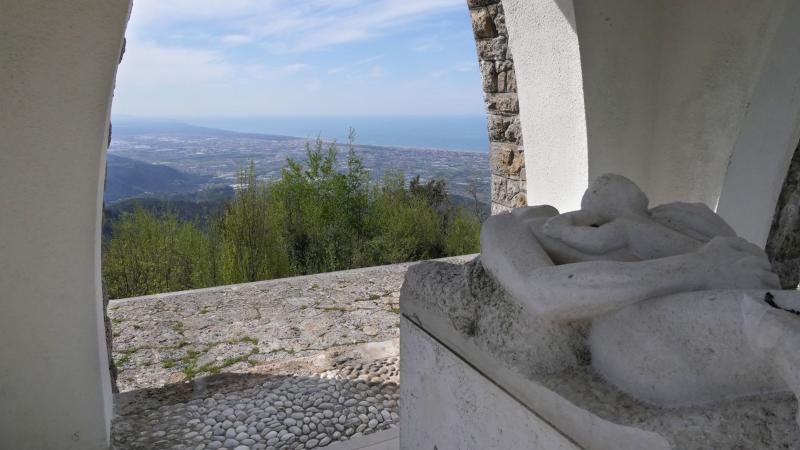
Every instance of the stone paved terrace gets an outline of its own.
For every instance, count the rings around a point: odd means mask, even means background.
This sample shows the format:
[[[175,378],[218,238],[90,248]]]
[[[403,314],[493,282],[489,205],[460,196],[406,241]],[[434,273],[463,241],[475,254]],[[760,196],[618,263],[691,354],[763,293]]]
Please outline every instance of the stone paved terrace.
[[[393,265],[110,301],[109,307],[114,339],[114,358],[119,369],[120,394],[116,397],[113,436],[115,449],[217,449],[313,448],[395,427],[398,419],[399,347],[399,293],[406,270],[411,263]],[[446,259],[461,264],[475,255]]]

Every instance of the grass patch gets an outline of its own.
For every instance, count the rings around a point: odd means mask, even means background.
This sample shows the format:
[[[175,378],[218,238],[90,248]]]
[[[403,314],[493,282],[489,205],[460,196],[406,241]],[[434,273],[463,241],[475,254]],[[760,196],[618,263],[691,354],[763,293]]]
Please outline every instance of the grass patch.
[[[389,311],[396,314],[400,314],[401,312],[400,308],[398,307],[393,307],[389,309]]]
[[[275,353],[284,352],[290,355],[292,355],[296,353],[297,352],[292,349],[289,349],[281,347],[281,348],[274,349],[269,352],[271,354]]]
[[[130,357],[127,354],[119,358],[115,361],[115,365],[118,367],[124,366],[126,363],[130,361]]]
[[[200,309],[199,313],[202,314],[206,314],[210,312],[210,310],[209,306],[204,306]]]
[[[226,341],[223,342],[228,344],[248,343],[256,346],[259,342],[259,340],[249,335],[246,335],[242,337],[237,337]],[[222,343],[222,342],[216,342],[208,345],[207,350],[213,347]]]
[[[124,319],[120,318],[113,318],[111,321],[113,325],[118,325],[124,322]]]
[[[185,328],[183,323],[181,322],[177,322],[174,326],[173,324],[172,330],[176,332],[181,334],[184,332]]]
[[[183,372],[187,379],[192,379],[197,375],[201,373],[207,372],[215,375],[225,368],[241,362],[248,362],[251,366],[255,364],[249,360],[249,357],[258,352],[258,348],[253,348],[248,354],[236,357],[227,358],[219,365],[215,365],[215,363],[210,363],[200,367],[196,367],[196,359],[202,352],[194,352],[190,351],[188,355],[180,361],[186,362],[186,366],[183,368]],[[252,340],[253,338],[245,337]]]
[[[166,369],[169,369],[175,366],[178,362],[173,359],[169,358],[162,360],[162,367]]]
[[[369,300],[377,300],[381,298],[381,295],[376,294],[372,294],[369,296]]]
[[[245,336],[240,339],[240,342],[245,343],[249,343],[253,345],[257,345],[259,342],[259,340],[248,335]]]

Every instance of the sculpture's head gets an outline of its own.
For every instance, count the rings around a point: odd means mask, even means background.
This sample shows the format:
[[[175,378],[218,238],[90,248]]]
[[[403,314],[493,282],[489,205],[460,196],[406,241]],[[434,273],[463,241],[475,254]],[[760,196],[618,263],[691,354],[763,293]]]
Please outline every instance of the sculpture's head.
[[[607,219],[628,216],[639,216],[647,213],[649,201],[646,196],[633,181],[623,176],[614,174],[605,174],[596,178],[587,189],[582,199],[581,206],[582,210],[589,211]]]

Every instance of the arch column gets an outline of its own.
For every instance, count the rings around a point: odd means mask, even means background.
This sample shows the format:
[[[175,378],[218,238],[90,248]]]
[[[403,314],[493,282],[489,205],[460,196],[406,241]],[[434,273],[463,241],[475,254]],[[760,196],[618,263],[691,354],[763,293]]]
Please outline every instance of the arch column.
[[[103,325],[100,270],[100,217],[111,97],[130,4],[129,0],[78,0],[66,2],[30,0],[5,3],[0,19],[0,90],[4,99],[0,114],[0,340],[0,434],[3,442],[24,449],[107,449],[110,443],[111,395]]]
[[[491,209],[493,214],[510,210],[527,204],[525,159],[519,117],[519,110],[513,57],[508,47],[508,36],[503,7],[501,0],[467,0],[475,40],[486,109],[490,146],[489,150],[491,178]]]
[[[776,202],[791,153],[797,142],[797,125],[800,121],[800,96],[795,92],[800,84],[800,64],[795,43],[800,41],[800,29],[796,28],[798,3],[786,0],[730,1],[723,9],[713,0],[663,2],[656,0],[503,0],[510,45],[515,61],[522,132],[525,143],[528,204],[552,204],[562,210],[575,209],[588,182],[605,171],[628,176],[641,186],[654,204],[676,201],[702,202],[715,209],[745,238],[764,246]]]

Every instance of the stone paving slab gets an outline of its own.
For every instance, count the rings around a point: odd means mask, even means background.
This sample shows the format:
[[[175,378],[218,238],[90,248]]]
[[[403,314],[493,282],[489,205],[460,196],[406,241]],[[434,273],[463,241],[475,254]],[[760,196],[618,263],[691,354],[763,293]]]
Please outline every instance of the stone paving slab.
[[[337,357],[364,344],[391,340],[399,337],[399,292],[406,270],[410,263],[298,277],[118,300],[111,300],[108,311],[112,322],[114,350],[113,357],[119,369],[119,391],[156,387],[219,373],[268,373],[284,365],[282,372],[318,373],[335,368]],[[453,262],[464,262],[475,257],[471,255],[445,259]]]
[[[399,290],[410,263],[111,301],[109,307],[121,393],[116,396],[112,429],[113,449],[244,449],[315,448],[363,437],[399,426]],[[475,255],[445,259],[453,263],[464,263]]]

